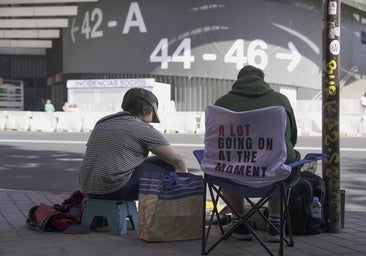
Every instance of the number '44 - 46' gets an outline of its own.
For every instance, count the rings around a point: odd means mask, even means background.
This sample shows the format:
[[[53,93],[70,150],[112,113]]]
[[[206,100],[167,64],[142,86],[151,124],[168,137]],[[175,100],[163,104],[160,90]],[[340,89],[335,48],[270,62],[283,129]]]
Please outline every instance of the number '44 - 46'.
[[[161,68],[164,69],[168,69],[168,63],[171,62],[179,62],[183,63],[183,68],[186,69],[190,69],[191,67],[191,63],[195,61],[195,57],[191,55],[191,40],[190,38],[186,38],[182,40],[182,41],[171,56],[169,55],[168,48],[169,43],[167,38],[162,38],[151,54],[150,57],[150,62],[157,62],[161,63]]]

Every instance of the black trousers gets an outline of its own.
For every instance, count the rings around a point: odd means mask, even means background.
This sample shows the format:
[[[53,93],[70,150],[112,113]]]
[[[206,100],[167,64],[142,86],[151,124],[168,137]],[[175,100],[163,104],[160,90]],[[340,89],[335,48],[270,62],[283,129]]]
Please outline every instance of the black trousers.
[[[148,158],[139,166],[134,170],[129,180],[120,190],[107,194],[89,194],[88,196],[95,199],[118,200],[125,200],[127,201],[138,200],[139,188],[139,182],[141,177],[144,172],[174,172],[175,168],[171,165],[165,162],[159,158],[155,156]]]

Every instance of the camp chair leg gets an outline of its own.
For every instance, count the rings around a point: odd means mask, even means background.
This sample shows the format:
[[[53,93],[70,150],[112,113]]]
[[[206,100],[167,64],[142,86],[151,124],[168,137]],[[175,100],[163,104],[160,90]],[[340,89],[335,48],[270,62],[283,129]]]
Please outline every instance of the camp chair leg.
[[[267,223],[273,227],[280,236],[280,242],[278,251],[278,255],[283,255],[283,244],[285,241],[288,246],[293,246],[293,238],[292,233],[291,226],[289,226],[289,232],[290,240],[288,241],[284,235],[285,225],[291,224],[289,219],[288,198],[288,189],[285,183],[280,183],[267,192],[268,193],[255,203],[250,200],[249,198],[245,198],[252,206],[250,210],[243,216],[241,218],[230,230],[225,233],[215,242],[208,248],[206,248],[208,244],[208,238],[210,234],[212,221],[212,217],[218,217],[218,211],[212,211],[215,216],[211,216],[211,221],[208,225],[207,230],[203,229],[202,251],[201,252],[202,255],[207,255],[212,250],[223,240],[227,239],[235,232],[236,228],[240,225],[244,225],[252,234],[269,255],[273,256],[273,253],[266,244],[263,240],[253,229],[246,221],[257,212],[264,218]],[[271,224],[268,218],[262,213],[258,209],[268,202],[274,190],[279,190],[281,198],[281,214],[280,230]],[[228,207],[232,209],[234,215],[238,215],[237,214],[228,201],[221,194],[221,188],[218,188],[212,184],[208,179],[207,182],[208,188],[210,192],[209,193],[213,202],[217,202],[219,199],[223,200]],[[213,195],[217,192],[217,196]]]
[[[280,205],[280,242],[278,255],[281,256],[283,255],[283,250],[284,232],[284,203],[285,197],[284,199],[285,191],[285,186],[283,182],[281,182],[280,185],[280,198],[281,196]]]
[[[292,227],[289,210],[289,207],[288,207],[291,190],[291,187],[284,191],[286,191],[286,195],[285,196],[286,200],[285,209],[286,213],[285,217],[286,221],[286,225],[289,236],[289,241],[287,241],[287,245],[290,247],[294,247],[294,243]]]
[[[207,241],[206,238],[206,208],[207,192],[206,175],[204,175],[204,196],[203,205],[202,222],[202,233],[201,250],[201,255],[207,255],[206,251],[205,250]]]

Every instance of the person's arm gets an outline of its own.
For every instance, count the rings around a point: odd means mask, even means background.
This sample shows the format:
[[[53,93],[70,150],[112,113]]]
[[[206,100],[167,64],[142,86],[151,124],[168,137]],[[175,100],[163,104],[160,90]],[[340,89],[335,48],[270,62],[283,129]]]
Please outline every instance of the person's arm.
[[[155,147],[150,151],[160,158],[166,162],[174,166],[177,173],[178,172],[188,172],[185,161],[182,158],[175,150],[171,145],[166,145],[168,146],[163,146]]]

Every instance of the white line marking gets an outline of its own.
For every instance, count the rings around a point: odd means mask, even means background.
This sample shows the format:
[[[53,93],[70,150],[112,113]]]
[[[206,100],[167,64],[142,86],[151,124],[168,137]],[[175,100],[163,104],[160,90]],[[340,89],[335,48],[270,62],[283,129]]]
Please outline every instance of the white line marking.
[[[14,143],[34,143],[55,144],[79,144],[86,145],[87,141],[71,141],[51,140],[27,140],[7,139],[0,139],[0,144],[1,142]],[[177,143],[173,143],[170,145],[178,147],[192,147],[203,148],[205,144],[197,144]],[[366,152],[366,148],[340,148],[340,151],[349,152]],[[321,147],[295,147],[295,149],[300,150],[321,151]]]
[[[0,139],[0,142],[18,143],[41,143],[48,144],[46,143],[53,144],[85,144],[88,142],[84,141],[70,141],[52,140],[25,140],[7,139]]]

